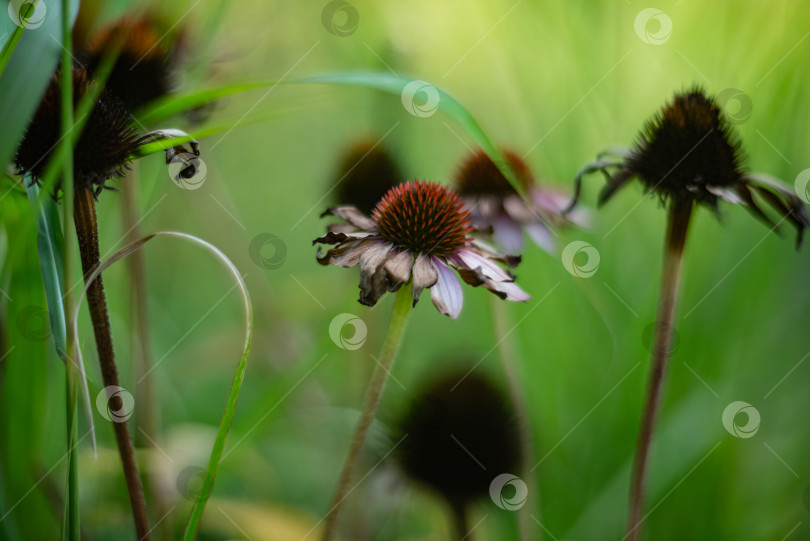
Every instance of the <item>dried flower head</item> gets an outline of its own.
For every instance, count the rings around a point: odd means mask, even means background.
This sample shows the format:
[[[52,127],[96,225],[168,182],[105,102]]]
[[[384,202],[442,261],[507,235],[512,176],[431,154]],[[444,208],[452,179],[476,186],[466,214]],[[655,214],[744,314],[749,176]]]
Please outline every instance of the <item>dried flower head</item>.
[[[361,268],[359,302],[373,307],[385,291],[396,291],[412,279],[414,305],[424,289],[430,288],[432,301],[440,312],[455,319],[461,310],[463,299],[460,283],[450,268],[455,269],[465,282],[474,286],[483,286],[505,300],[524,301],[530,297],[514,283],[515,277],[495,262],[500,262],[512,267],[518,264],[519,258],[502,256],[487,246],[467,236],[473,231],[469,215],[459,196],[447,187],[431,182],[414,181],[397,185],[386,194],[374,209],[370,219],[353,206],[335,207],[324,212],[339,217],[347,222],[329,225],[327,234],[314,240],[313,244],[335,245],[323,255],[318,251],[318,261],[324,265],[332,264],[349,268],[359,264]]]
[[[546,251],[552,252],[555,245],[551,229],[564,227],[573,222],[581,222],[583,217],[574,215],[567,217],[561,214],[568,198],[560,191],[538,187],[526,162],[512,151],[502,151],[506,164],[515,174],[528,199],[528,203],[521,197],[485,151],[479,149],[468,156],[458,169],[455,179],[456,190],[464,200],[470,212],[474,228],[486,234],[491,234],[497,245],[508,253],[520,253],[523,248],[523,231],[539,246]]]
[[[347,204],[353,205],[366,214],[370,214],[378,202],[391,188],[400,183],[403,179],[397,165],[389,153],[379,142],[363,141],[353,145],[343,157],[335,185],[337,203],[342,205]]]
[[[399,423],[399,429],[404,437],[397,459],[403,471],[412,479],[431,488],[444,497],[454,507],[466,505],[487,494],[493,477],[501,473],[515,471],[518,467],[520,455],[520,436],[514,413],[502,391],[487,378],[476,371],[469,373],[465,370],[453,370],[434,380],[417,395]]]
[[[120,176],[138,144],[138,137],[131,123],[130,115],[124,105],[108,91],[102,90],[85,122],[74,148],[73,164],[76,187],[85,186],[98,194],[109,178]],[[21,173],[27,173],[38,179],[42,178],[46,165],[57,147],[61,134],[61,88],[63,77],[60,70],[52,78],[18,148],[15,161]],[[74,67],[72,76],[74,109],[84,97],[97,85],[83,68]]]
[[[676,93],[672,101],[664,106],[644,127],[630,152],[617,154],[614,159],[607,159],[607,153],[582,169],[577,176],[575,197],[568,209],[573,208],[579,195],[581,179],[584,174],[596,171],[602,171],[609,181],[598,197],[600,205],[608,200],[631,179],[638,178],[648,192],[656,193],[665,204],[690,202],[704,205],[716,212],[720,200],[745,206],[754,216],[778,230],[779,223],[787,218],[797,229],[797,247],[801,241],[804,229],[810,226],[810,216],[795,192],[778,180],[762,175],[747,173],[745,165],[746,160],[741,145],[741,140],[715,100],[698,85],[685,92]],[[760,206],[765,203],[782,218],[775,222]]]
[[[159,24],[154,18],[147,16],[136,18],[125,16],[98,31],[91,39],[81,56],[89,73],[94,76],[105,56],[111,54],[118,50],[118,55],[106,81],[106,88],[119,97],[130,111],[135,111],[142,106],[169,93],[173,86],[171,77],[174,58],[171,38],[164,38],[159,30]]]

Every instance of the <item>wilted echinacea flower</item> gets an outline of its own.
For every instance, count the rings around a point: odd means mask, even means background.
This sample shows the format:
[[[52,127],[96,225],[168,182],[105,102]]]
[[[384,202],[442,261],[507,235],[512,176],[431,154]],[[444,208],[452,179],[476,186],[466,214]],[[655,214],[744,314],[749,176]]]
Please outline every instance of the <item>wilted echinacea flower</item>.
[[[335,183],[333,188],[336,194],[335,200],[338,205],[353,205],[365,214],[370,214],[378,202],[390,189],[404,180],[397,163],[380,142],[369,141],[358,141],[348,149],[342,158]]]
[[[127,109],[116,97],[106,90],[101,91],[74,146],[73,161],[74,175],[76,188],[84,187],[91,190],[97,196],[110,178],[121,176],[123,171],[140,142]],[[62,71],[57,71],[49,84],[17,150],[15,161],[21,173],[31,174],[36,180],[41,180],[47,165],[60,140]],[[72,75],[74,108],[97,85],[83,68],[73,67]]]
[[[416,395],[397,425],[397,432],[404,437],[396,455],[401,470],[413,481],[432,490],[445,499],[453,513],[458,538],[469,538],[470,533],[466,517],[470,505],[488,495],[493,478],[498,474],[515,471],[520,463],[520,433],[515,413],[507,397],[497,385],[479,371],[455,368],[434,379]]]
[[[479,149],[468,156],[458,169],[455,179],[455,188],[466,204],[471,216],[473,226],[478,231],[491,234],[498,247],[508,253],[520,253],[523,249],[523,231],[540,247],[547,252],[553,252],[556,246],[550,230],[562,228],[573,223],[583,223],[583,216],[573,213],[567,217],[562,214],[569,197],[559,191],[541,187],[536,183],[527,163],[515,153],[507,150],[502,152],[507,166],[511,168],[527,195],[528,203],[518,193],[486,153]]]
[[[86,65],[88,72],[94,77],[106,55],[117,55],[114,63],[106,81],[106,88],[118,97],[130,111],[135,111],[144,105],[168,94],[173,88],[172,71],[177,61],[179,45],[182,37],[178,31],[172,35],[160,29],[161,25],[158,20],[150,16],[136,17],[124,16],[96,32],[86,46],[81,46],[77,52],[80,58]]]
[[[581,177],[586,173],[601,171],[606,175],[607,183],[599,195],[599,205],[605,203],[630,180],[637,177],[648,191],[656,193],[665,203],[688,203],[701,204],[716,212],[720,200],[744,206],[753,215],[778,231],[778,223],[786,219],[797,229],[797,247],[801,242],[804,229],[810,227],[810,217],[800,198],[789,187],[770,177],[745,172],[745,159],[740,140],[713,97],[707,95],[702,88],[696,86],[685,92],[676,94],[673,100],[645,125],[632,150],[614,160],[602,158],[584,167],[577,176],[575,196],[569,208],[575,205],[579,194]],[[783,219],[776,223],[762,209],[762,202],[768,205]],[[615,172],[609,175],[608,170],[613,168]]]
[[[503,256],[467,235],[473,231],[469,214],[459,196],[447,187],[432,182],[412,181],[393,187],[375,207],[370,219],[353,206],[334,207],[323,213],[337,216],[348,222],[329,225],[327,234],[314,240],[313,244],[335,245],[322,256],[318,251],[318,261],[324,265],[332,264],[348,268],[359,264],[361,268],[359,302],[372,307],[386,291],[394,292],[413,279],[413,299],[415,304],[424,289],[430,289],[432,302],[440,312],[455,319],[461,311],[463,300],[461,285],[451,268],[455,269],[464,281],[473,286],[483,286],[503,299],[514,301],[527,301],[530,297],[514,283],[515,277],[496,263],[514,267],[520,262],[518,257]]]
[[[122,176],[124,171],[132,160],[140,157],[139,148],[141,144],[188,135],[178,129],[156,130],[139,136],[133,124],[130,112],[123,102],[107,88],[100,90],[79,134],[74,142],[73,159],[74,188],[87,188],[97,197],[110,179]],[[46,89],[38,107],[25,132],[14,159],[15,163],[20,174],[30,174],[35,181],[42,181],[48,162],[56,152],[61,135],[61,86],[64,78],[61,70],[57,70]],[[74,66],[72,72],[74,109],[90,94],[98,90],[98,82],[82,67]],[[196,141],[166,149],[167,163],[180,152],[199,157],[199,146]],[[181,170],[185,174],[192,174],[194,163]]]

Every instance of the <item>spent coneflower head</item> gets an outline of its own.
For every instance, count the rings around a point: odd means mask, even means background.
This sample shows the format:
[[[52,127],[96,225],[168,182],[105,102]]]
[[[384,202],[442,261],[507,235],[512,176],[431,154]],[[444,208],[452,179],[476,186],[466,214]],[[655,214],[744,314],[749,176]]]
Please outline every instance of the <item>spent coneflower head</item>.
[[[336,202],[340,205],[353,205],[366,214],[370,214],[380,199],[393,187],[403,180],[399,168],[391,155],[379,142],[361,141],[351,146],[345,154],[342,159],[335,182]]]
[[[85,63],[89,73],[94,76],[106,55],[117,55],[106,82],[106,88],[119,97],[129,110],[135,111],[144,105],[169,93],[173,88],[172,72],[175,62],[174,45],[176,38],[160,31],[160,25],[155,18],[147,15],[137,18],[125,16],[102,28],[94,34],[80,55],[81,60]]]
[[[631,150],[611,157],[602,156],[593,163],[584,167],[577,176],[575,197],[568,209],[573,208],[579,193],[583,174],[600,171],[606,175],[607,183],[599,195],[599,205],[607,201],[633,178],[638,178],[646,190],[659,196],[664,204],[672,205],[692,203],[706,206],[716,212],[720,201],[743,205],[756,217],[778,230],[779,223],[786,219],[797,229],[797,247],[801,241],[804,229],[810,227],[810,217],[800,198],[787,186],[775,179],[763,175],[748,173],[740,138],[714,98],[697,85],[684,92],[680,92],[646,123]],[[762,208],[763,202],[782,218],[775,222]]]
[[[551,189],[542,188],[536,183],[529,167],[521,157],[509,150],[502,151],[507,166],[512,170],[526,195],[527,201],[521,197],[485,151],[479,149],[468,155],[457,171],[455,178],[455,189],[464,200],[471,215],[473,225],[477,231],[491,235],[498,246],[508,253],[518,253],[523,250],[523,231],[542,249],[552,252],[555,244],[550,228],[562,228],[573,222],[582,222],[582,216],[573,215],[566,217],[562,213],[568,198],[564,193]]]
[[[810,218],[801,200],[792,190],[775,179],[746,172],[744,156],[739,138],[715,99],[697,85],[687,91],[678,93],[644,126],[634,146],[628,152],[605,152],[596,161],[582,168],[576,177],[574,198],[567,210],[573,209],[579,195],[582,175],[593,172],[603,172],[608,182],[598,197],[600,205],[608,200],[631,179],[638,178],[647,192],[656,194],[667,208],[667,227],[665,235],[661,283],[648,382],[631,475],[626,540],[635,541],[641,537],[642,513],[645,496],[648,460],[669,358],[680,288],[684,252],[693,210],[700,205],[717,212],[720,200],[744,205],[752,214],[777,230],[782,221],[789,220],[797,229],[797,248],[800,243],[804,229],[810,226]],[[763,201],[781,217],[775,222],[760,206]]]
[[[138,143],[138,138],[127,109],[116,97],[106,90],[102,90],[85,121],[80,134],[75,143],[73,161],[75,187],[85,187],[98,194],[108,179],[121,175]],[[48,162],[56,150],[60,137],[61,115],[61,88],[63,77],[62,71],[57,71],[46,89],[40,104],[28,126],[16,154],[15,161],[20,173],[31,174],[36,180],[41,180]],[[93,89],[96,84],[85,69],[74,66],[72,74],[74,109]]]
[[[526,301],[530,297],[514,283],[515,277],[496,263],[515,267],[520,258],[503,256],[469,236],[473,229],[469,214],[459,196],[449,188],[433,182],[410,181],[391,188],[375,207],[370,218],[351,205],[328,209],[324,214],[338,216],[347,222],[329,225],[327,234],[314,240],[313,244],[335,245],[322,256],[319,249],[317,260],[324,265],[332,264],[348,268],[360,264],[360,303],[373,307],[385,291],[395,291],[412,280],[414,305],[425,288],[430,289],[432,302],[440,312],[455,319],[460,312],[463,301],[461,286],[451,267],[456,270],[464,281],[473,286],[483,286],[505,300]]]
[[[398,429],[404,437],[397,456],[400,467],[409,478],[433,490],[444,498],[454,510],[462,509],[474,501],[487,495],[493,478],[502,473],[515,471],[519,467],[520,451],[520,436],[514,412],[502,390],[488,378],[476,371],[453,369],[430,381],[415,397],[398,423]]]

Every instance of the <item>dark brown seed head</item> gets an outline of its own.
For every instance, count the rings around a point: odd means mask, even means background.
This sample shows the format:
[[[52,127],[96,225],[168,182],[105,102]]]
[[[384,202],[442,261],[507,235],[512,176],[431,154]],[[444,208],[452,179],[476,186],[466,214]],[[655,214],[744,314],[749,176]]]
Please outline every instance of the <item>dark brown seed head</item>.
[[[96,72],[106,55],[111,54],[118,48],[118,55],[106,82],[106,88],[119,97],[130,111],[135,111],[142,106],[169,93],[173,86],[171,77],[172,61],[171,39],[162,37],[158,23],[152,18],[147,16],[137,19],[125,16],[98,31],[90,41],[82,58],[91,76],[95,76]]]
[[[479,149],[468,156],[457,172],[455,183],[456,190],[463,197],[489,195],[502,196],[516,193],[514,188],[496,165],[484,151]],[[522,158],[512,151],[501,151],[508,165],[516,175],[521,185],[525,189],[529,188],[533,183],[532,175],[528,166]]]
[[[344,156],[336,180],[337,204],[352,204],[366,214],[370,214],[385,193],[403,180],[398,167],[387,151],[378,143],[365,141],[353,145]]]
[[[74,147],[74,181],[76,185],[94,189],[104,186],[105,181],[122,173],[134,149],[137,137],[128,112],[121,102],[104,89],[99,95],[91,112],[84,120],[84,125]],[[31,173],[36,179],[41,179],[49,160],[54,154],[61,136],[61,86],[63,78],[61,72],[57,72],[52,79],[28,127],[16,154],[15,161],[21,173]],[[75,108],[95,85],[83,68],[73,68],[73,99]]]
[[[628,173],[637,175],[649,190],[656,192],[664,199],[690,200],[715,206],[719,198],[710,191],[710,187],[730,187],[742,182],[744,158],[739,138],[713,98],[709,96],[698,86],[686,92],[676,94],[672,102],[668,104],[646,124],[636,143],[627,165]]]
[[[402,468],[409,477],[433,489],[444,497],[454,506],[463,506],[487,494],[493,478],[502,473],[514,472],[518,468],[520,441],[514,414],[501,390],[478,371],[454,370],[440,377],[427,386],[414,400],[406,414],[399,424],[402,435],[408,435],[402,442],[398,458]]]
[[[393,187],[386,193],[373,210],[372,217],[380,234],[401,248],[430,255],[449,255],[465,245],[472,230],[470,218],[460,197],[452,190],[437,183],[417,181],[410,181]]]

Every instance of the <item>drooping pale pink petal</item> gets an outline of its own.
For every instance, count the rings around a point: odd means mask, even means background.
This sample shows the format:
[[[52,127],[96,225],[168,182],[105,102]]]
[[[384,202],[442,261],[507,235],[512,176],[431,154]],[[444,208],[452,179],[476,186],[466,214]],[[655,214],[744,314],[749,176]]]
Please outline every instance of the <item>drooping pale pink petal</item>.
[[[530,208],[520,196],[516,195],[506,195],[503,200],[503,207],[507,214],[516,221],[523,223],[539,220],[540,216],[534,209]]]
[[[491,280],[488,280],[484,287],[494,292],[499,293],[500,296],[506,300],[518,302],[524,302],[530,299],[530,295],[521,289],[518,285],[513,282],[499,282]]]
[[[463,294],[461,286],[458,279],[453,272],[445,263],[435,256],[431,256],[431,262],[437,273],[438,278],[434,286],[430,288],[431,299],[434,305],[442,314],[447,315],[452,319],[456,319],[461,311],[463,304]]]
[[[412,271],[413,280],[412,289],[413,300],[415,305],[424,289],[434,286],[438,278],[437,271],[431,262],[430,257],[420,252],[414,263]]]
[[[380,242],[380,237],[372,237],[374,238],[354,239],[346,240],[334,248],[330,249],[322,257],[319,250],[317,256],[318,262],[324,265],[332,264],[347,268],[350,268],[358,264],[362,255],[370,248]]]
[[[453,256],[461,261],[466,268],[473,269],[480,268],[482,273],[489,278],[498,281],[513,281],[513,277],[507,272],[491,260],[468,249],[461,249]]]
[[[360,299],[361,303],[369,306],[373,306],[387,289],[386,284],[385,273],[381,268],[385,262],[388,254],[392,248],[391,242],[379,241],[364,252],[360,258],[360,277],[359,286],[361,290]]]
[[[537,246],[549,253],[554,254],[556,249],[556,243],[549,229],[541,221],[524,226],[527,233]]]
[[[414,259],[411,250],[405,250],[389,257],[384,264],[384,268],[387,276],[389,291],[397,291],[403,284],[407,283],[411,276],[411,270],[414,264]]]
[[[562,192],[553,189],[545,188],[546,189],[536,188],[530,191],[530,197],[533,203],[537,206],[552,212],[558,213],[565,209],[569,201],[570,197]]]
[[[375,224],[371,219],[363,214],[360,210],[353,206],[349,205],[344,205],[331,208],[324,212],[321,216],[330,215],[334,215],[343,219],[360,230],[369,231],[375,231]]]
[[[523,234],[519,224],[507,215],[499,215],[493,223],[493,237],[497,244],[507,253],[513,254],[520,253],[523,248]]]

